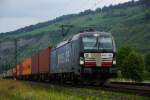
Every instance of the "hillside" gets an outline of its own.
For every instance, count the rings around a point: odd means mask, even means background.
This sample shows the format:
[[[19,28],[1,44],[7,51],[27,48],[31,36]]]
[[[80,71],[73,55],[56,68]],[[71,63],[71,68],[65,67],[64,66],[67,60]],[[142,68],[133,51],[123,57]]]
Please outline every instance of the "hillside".
[[[57,18],[53,20],[25,27],[12,32],[9,32],[0,34],[1,47],[0,48],[0,55],[1,57],[0,64],[12,64],[14,61],[14,39],[17,38],[18,40],[18,57],[19,61],[26,57],[30,57],[29,56],[50,45],[56,46],[55,45],[59,42],[60,42],[65,38],[70,37],[75,34],[76,34],[80,31],[85,27],[90,26],[97,26],[96,30],[102,31],[111,32],[115,38],[117,46],[118,47],[122,46],[124,44],[128,44],[135,48],[139,51],[143,53],[150,51],[150,39],[150,8],[146,6],[143,2],[143,0],[135,2],[134,1],[121,4],[113,6],[111,4],[109,7],[97,8],[95,11],[87,10],[78,14],[65,15]],[[61,30],[59,26],[63,24],[70,24],[74,26],[68,34],[64,38],[61,34]]]

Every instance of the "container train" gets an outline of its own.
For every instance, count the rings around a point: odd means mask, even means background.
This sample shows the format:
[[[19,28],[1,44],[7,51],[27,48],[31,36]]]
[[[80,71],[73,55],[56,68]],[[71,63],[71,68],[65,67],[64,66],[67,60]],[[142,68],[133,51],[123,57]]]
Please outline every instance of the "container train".
[[[30,80],[35,80],[64,81],[74,81],[72,82],[88,81],[92,82],[96,81],[103,82],[112,77],[116,75],[117,69],[115,65],[116,65],[116,51],[115,42],[113,37],[110,33],[104,32],[94,31],[92,32],[83,32],[73,36],[73,37],[67,40],[60,43],[55,47],[49,47],[40,51],[40,52],[33,55],[32,57],[28,58],[21,62],[17,64],[15,68],[11,69],[4,73],[3,72],[3,77],[8,78],[12,78]]]

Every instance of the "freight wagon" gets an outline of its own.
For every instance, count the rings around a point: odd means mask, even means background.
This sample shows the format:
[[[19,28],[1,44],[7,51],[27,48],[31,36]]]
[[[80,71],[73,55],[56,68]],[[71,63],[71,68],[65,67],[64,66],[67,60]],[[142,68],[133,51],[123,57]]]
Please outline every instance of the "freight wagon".
[[[31,58],[26,58],[28,59],[25,59],[22,63],[20,67],[20,73],[21,77],[23,77],[25,79],[29,79],[29,78],[31,74],[31,65],[32,61],[31,63]]]
[[[43,50],[36,54],[32,56],[32,69],[31,67],[32,71],[30,72],[32,72],[31,76],[32,80],[49,80],[49,76],[50,72],[49,74],[50,66],[50,61],[51,47],[50,47],[43,49]]]
[[[14,78],[15,79],[17,75],[16,68],[16,67],[12,69],[12,78]]]
[[[32,65],[31,72],[32,76],[32,80],[38,80],[39,76],[38,72],[39,74],[39,54],[37,53],[38,54],[34,54],[32,57],[32,63],[31,67]]]
[[[8,78],[12,78],[13,76],[13,69],[9,69],[9,70],[5,72],[5,77]]]

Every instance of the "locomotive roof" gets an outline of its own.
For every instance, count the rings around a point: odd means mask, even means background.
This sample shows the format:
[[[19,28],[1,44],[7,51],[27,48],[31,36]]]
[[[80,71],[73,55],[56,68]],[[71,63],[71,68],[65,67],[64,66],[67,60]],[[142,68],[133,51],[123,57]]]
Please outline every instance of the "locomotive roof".
[[[93,36],[94,34],[98,34],[100,36],[106,36],[111,37],[112,36],[111,33],[105,32],[93,31],[95,32],[85,32],[79,33],[75,35],[70,39],[60,42],[56,47],[57,48],[62,46],[70,41],[76,40],[80,37],[87,36]]]
[[[93,36],[95,34],[99,34],[99,36],[111,36],[111,33],[105,32],[93,31],[95,32],[86,32],[80,33],[79,32],[80,36],[91,36],[92,35]]]
[[[98,34],[100,36],[110,36],[111,38],[111,33],[105,32],[93,31],[95,32],[84,32],[74,35],[71,40],[74,40],[80,37],[85,36],[93,36],[94,34]]]

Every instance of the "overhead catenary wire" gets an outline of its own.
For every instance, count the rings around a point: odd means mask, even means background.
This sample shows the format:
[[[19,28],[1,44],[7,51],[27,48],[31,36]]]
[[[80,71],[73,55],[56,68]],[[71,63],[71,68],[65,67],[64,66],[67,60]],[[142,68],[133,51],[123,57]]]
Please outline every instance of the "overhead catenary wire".
[[[67,34],[70,30],[72,27],[76,27],[70,24],[63,24],[59,26],[61,28],[61,32],[63,37],[67,35]],[[63,8],[58,8],[59,12],[60,10],[63,11],[68,10],[68,8],[70,5],[72,1],[70,0],[68,0],[67,3],[66,3],[64,8],[62,9]],[[97,1],[95,0],[96,1],[92,7],[88,9],[92,9],[98,5],[102,0]],[[88,27],[92,27],[90,26],[85,26]],[[82,5],[80,6],[84,6],[86,5]],[[86,0],[86,2],[87,2],[87,1]],[[95,27],[95,26],[94,25],[94,27]]]

